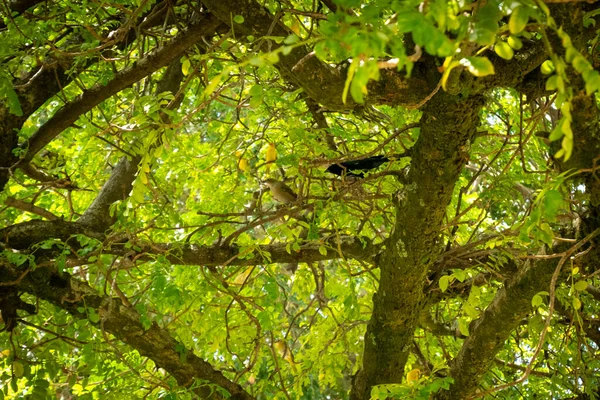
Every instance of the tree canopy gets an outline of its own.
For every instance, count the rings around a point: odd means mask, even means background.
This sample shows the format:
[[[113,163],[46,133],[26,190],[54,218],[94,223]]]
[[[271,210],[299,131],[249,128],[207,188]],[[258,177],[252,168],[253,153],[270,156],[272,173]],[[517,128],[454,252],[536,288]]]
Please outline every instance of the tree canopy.
[[[1,0],[0,39],[0,398],[121,399],[125,398],[296,399],[590,399],[600,397],[600,249],[600,98],[600,8],[595,1],[541,0],[153,0],[131,1]]]

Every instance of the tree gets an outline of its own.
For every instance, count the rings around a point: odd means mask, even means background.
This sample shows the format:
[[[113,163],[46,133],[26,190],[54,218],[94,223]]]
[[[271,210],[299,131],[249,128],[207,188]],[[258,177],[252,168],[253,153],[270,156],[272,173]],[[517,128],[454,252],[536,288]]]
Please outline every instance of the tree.
[[[2,2],[0,90],[4,100],[0,105],[0,226],[1,398],[297,398],[404,399],[531,398],[592,399],[600,394],[598,252],[600,225],[600,179],[596,170],[600,154],[599,7],[592,1],[408,1],[371,0],[269,1],[243,0],[82,2],[15,0]],[[377,168],[355,173],[343,167],[375,155]],[[296,194],[271,195],[267,179],[283,182]]]

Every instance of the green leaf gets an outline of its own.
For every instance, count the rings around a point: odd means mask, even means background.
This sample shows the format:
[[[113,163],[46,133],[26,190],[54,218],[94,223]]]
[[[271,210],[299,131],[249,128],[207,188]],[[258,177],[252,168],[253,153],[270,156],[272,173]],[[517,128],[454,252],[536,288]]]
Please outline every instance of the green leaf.
[[[543,297],[538,294],[536,294],[532,299],[532,306],[534,307],[538,307],[542,305],[543,303]]]
[[[186,77],[189,73],[190,67],[191,64],[189,59],[187,57],[183,62],[181,68],[182,68],[182,72]]]
[[[545,89],[548,91],[555,91],[558,87],[558,76],[556,75],[551,75],[546,82]]]
[[[0,73],[0,100],[4,99],[8,99],[9,112],[14,115],[22,117],[23,113],[18,96],[14,89],[11,81]]]
[[[13,371],[15,377],[18,378],[22,377],[24,374],[24,368],[22,363],[18,361],[14,361],[12,365]]]
[[[348,70],[347,74],[342,95],[342,100],[345,105],[347,101],[347,97],[350,87],[351,83],[357,70],[359,66],[359,62],[358,58],[354,58],[356,59],[353,59],[351,64]]]
[[[542,223],[540,226],[540,230],[539,239],[549,246],[552,246],[552,243],[554,238],[554,234],[551,227],[546,223]]]
[[[587,289],[588,285],[587,281],[583,280],[582,280],[575,283],[574,288],[578,291],[584,291]]]
[[[452,275],[452,276],[456,278],[459,282],[464,282],[466,278],[467,280],[468,275],[467,275],[466,271],[457,269],[456,271],[455,269]]]
[[[572,153],[573,147],[573,141],[572,132],[569,136],[566,131],[570,131],[570,122],[566,121],[563,128],[563,133],[564,131],[565,135],[562,140],[561,144],[561,148],[564,152],[564,161],[567,161],[570,157]],[[568,127],[568,130],[565,128]]]
[[[477,17],[481,20],[487,20],[496,22],[503,18],[503,14],[499,8],[494,4],[488,2],[482,7],[478,10]]]
[[[527,7],[523,6],[519,6],[514,9],[510,17],[508,25],[511,33],[514,34],[520,33],[525,27],[528,21],[529,17],[529,11]]]
[[[297,35],[293,34],[286,37],[286,39],[284,41],[285,44],[289,45],[297,43],[300,39]]]
[[[326,256],[327,254],[327,250],[325,246],[320,246],[318,250],[321,255]]]
[[[439,280],[439,286],[442,292],[445,292],[447,289],[449,285],[450,281],[450,276],[448,275],[443,275]]]
[[[493,74],[495,73],[494,66],[487,57],[468,57],[461,60],[461,64],[467,67],[468,71],[475,76],[482,77]]]
[[[572,64],[576,71],[582,74],[586,71],[589,70],[593,69],[592,65],[581,55],[578,55],[573,59]]]
[[[249,60],[250,65],[257,66],[259,67],[264,65],[265,63],[265,61],[263,57],[254,57]]]
[[[495,45],[494,47],[494,51],[502,58],[508,60],[512,59],[514,55],[514,51],[513,50],[507,43],[502,41],[498,41]]]
[[[244,23],[245,20],[243,16],[241,15],[236,15],[235,17],[234,15],[233,21],[238,24],[240,24]]]
[[[555,68],[554,64],[551,60],[547,60],[543,62],[540,68],[541,68],[541,72],[546,75],[552,74],[555,70]]]
[[[144,194],[145,190],[145,186],[140,182],[136,181],[133,188],[132,194],[132,198],[138,203],[142,203],[145,201]]]
[[[262,103],[264,96],[263,86],[258,84],[253,86],[252,86],[250,90],[249,91],[250,97],[251,95],[250,102],[250,106],[254,108],[255,108],[259,107]]]
[[[461,318],[458,322],[458,326],[460,333],[464,336],[469,336],[469,325],[465,320]]]
[[[600,74],[597,70],[593,70],[588,74],[584,75],[584,77],[586,84],[585,83],[586,94],[590,97],[592,93],[596,92],[600,92]]]
[[[416,11],[405,11],[397,14],[396,18],[396,22],[399,32],[411,32],[421,24],[425,22],[424,16],[420,13]]]
[[[562,195],[559,191],[555,190],[549,190],[546,194],[544,198],[544,217],[551,222],[556,222],[556,216],[561,209],[563,208],[564,204],[564,200]]]
[[[97,323],[100,321],[100,317],[99,316],[96,312],[96,310],[92,308],[88,308],[88,319],[93,323]]]
[[[515,50],[519,50],[522,48],[523,44],[521,40],[518,37],[514,36],[511,35],[507,40],[508,45]]]
[[[276,64],[279,60],[279,55],[275,52],[270,52],[272,53],[267,53],[265,58],[266,58],[267,61],[273,64]]]
[[[487,29],[476,27],[476,28],[471,36],[471,40],[482,46],[490,46],[494,44],[496,40],[496,35],[497,25],[496,28],[492,30],[493,29]]]

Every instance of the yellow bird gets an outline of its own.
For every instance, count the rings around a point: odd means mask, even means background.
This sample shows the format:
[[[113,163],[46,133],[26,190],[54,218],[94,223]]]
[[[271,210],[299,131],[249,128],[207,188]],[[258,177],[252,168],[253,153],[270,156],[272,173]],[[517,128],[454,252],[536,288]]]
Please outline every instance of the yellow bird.
[[[419,380],[420,376],[420,370],[417,368],[415,368],[407,373],[407,382],[408,384],[412,384],[414,382]]]
[[[277,153],[276,148],[274,143],[269,143],[266,153],[266,171],[269,172],[271,165],[269,165],[273,163],[276,161],[277,157]]]

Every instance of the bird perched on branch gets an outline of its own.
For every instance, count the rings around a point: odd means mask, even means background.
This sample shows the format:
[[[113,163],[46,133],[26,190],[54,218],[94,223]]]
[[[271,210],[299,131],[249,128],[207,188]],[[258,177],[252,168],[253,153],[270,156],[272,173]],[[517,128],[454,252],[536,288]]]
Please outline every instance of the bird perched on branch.
[[[275,179],[270,178],[263,181],[269,188],[274,199],[284,204],[289,203],[295,202],[298,197],[296,193],[289,187],[284,183]]]
[[[330,165],[325,171],[340,176],[348,176],[360,178],[364,178],[364,172],[356,173],[352,171],[366,171],[378,168],[383,164],[390,161],[390,158],[380,155],[369,157],[363,159],[343,162]]]

